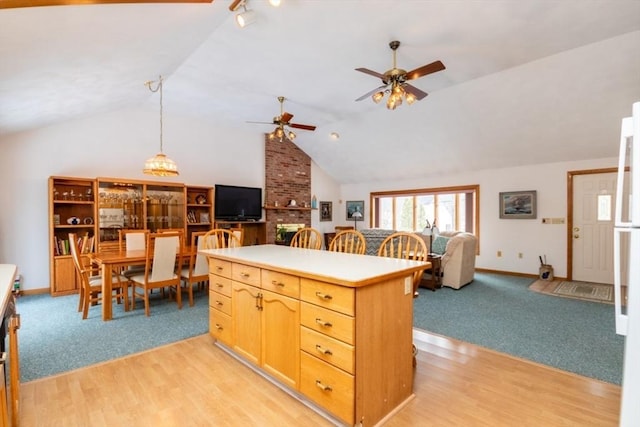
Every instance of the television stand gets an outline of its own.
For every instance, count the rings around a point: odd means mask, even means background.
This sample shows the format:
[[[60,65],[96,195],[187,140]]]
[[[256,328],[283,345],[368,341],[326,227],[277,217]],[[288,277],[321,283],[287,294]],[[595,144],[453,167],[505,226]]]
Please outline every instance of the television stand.
[[[214,224],[215,228],[229,229],[230,228],[242,228],[244,237],[242,242],[243,246],[246,246],[262,244],[266,244],[266,222],[253,220],[248,220],[224,221],[216,220]]]

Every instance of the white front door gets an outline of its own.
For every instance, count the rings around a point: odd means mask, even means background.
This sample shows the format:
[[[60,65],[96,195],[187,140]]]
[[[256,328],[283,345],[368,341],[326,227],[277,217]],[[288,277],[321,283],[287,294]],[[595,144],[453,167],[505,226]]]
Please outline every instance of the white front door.
[[[572,233],[573,257],[572,262],[573,280],[601,283],[613,284],[613,236],[615,200],[617,173],[597,173],[591,174],[575,175],[573,183],[573,226]]]

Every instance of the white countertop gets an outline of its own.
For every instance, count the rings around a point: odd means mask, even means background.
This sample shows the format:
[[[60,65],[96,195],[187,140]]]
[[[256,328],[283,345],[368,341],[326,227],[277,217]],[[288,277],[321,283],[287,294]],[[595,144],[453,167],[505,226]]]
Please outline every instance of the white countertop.
[[[9,264],[0,264],[0,317],[4,315],[7,305],[11,297],[11,291],[12,293],[17,268],[15,265]]]
[[[362,286],[386,278],[396,277],[409,274],[417,270],[425,268],[429,264],[424,262],[374,256],[349,254],[320,250],[304,249],[278,245],[257,245],[235,248],[202,250],[198,253],[227,260],[294,274],[301,276],[352,286]]]

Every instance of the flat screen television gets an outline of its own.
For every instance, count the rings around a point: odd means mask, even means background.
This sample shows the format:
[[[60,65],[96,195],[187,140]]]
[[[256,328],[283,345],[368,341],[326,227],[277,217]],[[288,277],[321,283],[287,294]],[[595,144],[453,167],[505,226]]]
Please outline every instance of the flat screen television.
[[[216,220],[239,221],[256,221],[262,219],[262,189],[260,188],[224,185],[215,185],[214,192],[214,215]]]

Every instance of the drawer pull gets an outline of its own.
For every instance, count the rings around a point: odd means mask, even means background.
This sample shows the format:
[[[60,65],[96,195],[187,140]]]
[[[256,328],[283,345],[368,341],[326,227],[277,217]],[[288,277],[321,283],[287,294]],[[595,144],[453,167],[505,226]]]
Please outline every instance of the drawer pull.
[[[332,298],[332,296],[328,294],[324,294],[320,292],[315,292],[316,296],[322,299],[327,300],[331,300]]]
[[[277,286],[284,287],[285,285],[285,283],[276,281],[277,280],[273,280],[272,283],[272,285]]]
[[[218,267],[217,265],[216,270],[219,272],[223,271],[223,267],[219,266]]]
[[[224,285],[220,283],[216,283],[216,286],[219,288],[223,288],[224,286]]]
[[[245,278],[248,278],[250,276],[249,273],[243,272],[241,272],[240,275]]]
[[[331,350],[329,349],[322,349],[324,348],[320,345],[318,343],[315,347],[318,352],[325,355],[331,355],[333,354]]]
[[[223,329],[222,325],[216,323],[215,326],[217,330],[223,330]]]
[[[321,320],[323,319],[317,318],[315,320],[318,325],[325,327],[332,327],[332,324],[329,322]]]
[[[216,300],[216,305],[221,306],[225,305],[224,304],[223,302]]]
[[[316,380],[316,386],[322,390],[325,391],[332,391],[332,387],[327,385],[321,384],[323,383],[319,380]]]

